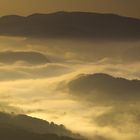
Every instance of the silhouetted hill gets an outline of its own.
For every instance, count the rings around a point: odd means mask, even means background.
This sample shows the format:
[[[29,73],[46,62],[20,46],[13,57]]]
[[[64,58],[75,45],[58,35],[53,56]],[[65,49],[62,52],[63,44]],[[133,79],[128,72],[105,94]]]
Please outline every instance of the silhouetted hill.
[[[139,102],[140,98],[140,80],[131,80],[123,78],[114,77],[110,75],[101,73],[96,73],[98,74],[90,74],[80,75],[68,83],[68,86],[70,93],[79,98],[80,98],[94,102],[103,104],[106,103],[108,104],[118,102],[116,103],[125,102],[129,102],[134,103]]]
[[[42,140],[46,139],[51,140],[59,140],[63,139],[65,140],[65,137],[69,137],[78,138],[82,137],[78,134],[75,134],[71,132],[71,131],[67,129],[62,125],[58,125],[52,122],[50,123],[46,121],[40,119],[34,118],[24,115],[12,115],[5,113],[0,113],[0,139],[4,137],[5,139],[2,140],[9,140],[8,137],[10,138],[10,134],[12,138],[13,139],[15,140],[20,138],[21,135],[23,140],[28,139],[33,140],[37,138],[39,138],[36,140]],[[66,140],[72,140],[72,138],[66,138]],[[7,133],[8,135],[5,134]]]
[[[4,126],[6,125],[0,125],[0,139],[5,140],[76,140],[76,139],[65,136],[59,136],[55,134],[40,134],[31,132],[14,126],[8,126],[10,125]]]
[[[140,19],[137,19],[110,14],[87,13],[85,12],[56,12],[58,13],[46,14],[34,14],[27,17],[18,16],[14,15],[1,17],[0,20],[0,35],[25,36],[34,37],[55,38],[81,38],[102,39],[140,39]]]
[[[35,65],[49,63],[49,61],[44,54],[40,53],[41,52],[31,51],[4,51],[0,52],[0,63],[8,64],[12,64],[18,62],[25,62],[29,64],[33,64]]]

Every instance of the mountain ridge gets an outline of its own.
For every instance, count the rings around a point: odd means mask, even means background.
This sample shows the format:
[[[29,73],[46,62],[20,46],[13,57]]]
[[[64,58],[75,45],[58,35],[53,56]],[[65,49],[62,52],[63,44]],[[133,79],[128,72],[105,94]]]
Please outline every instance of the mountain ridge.
[[[140,38],[140,19],[139,19],[112,14],[97,13],[81,12],[55,12],[57,13],[53,13],[43,14],[37,13],[24,17],[26,16],[22,16],[14,15],[4,16],[0,18],[0,35],[19,36],[31,37],[48,38],[84,38],[89,39],[87,38],[96,39],[120,39],[124,40],[133,39],[139,40]]]
[[[80,138],[81,136],[72,132],[66,128],[65,127],[64,125],[58,125],[53,122],[48,122],[48,121],[36,118],[21,114],[17,115],[12,113],[12,114],[0,112],[0,129],[5,128],[5,129],[9,129],[13,128],[18,130],[19,131],[25,130],[24,131],[26,132],[40,135],[53,134],[57,136],[59,136],[70,137],[74,139],[76,138]],[[1,134],[0,137],[1,139]]]
[[[125,18],[129,18],[137,20],[140,20],[139,18],[134,17],[130,16],[126,16],[113,13],[105,13],[91,12],[86,12],[74,11],[70,12],[66,11],[57,11],[59,12],[45,13],[38,13],[40,12],[36,13],[33,13],[25,16],[16,14],[10,14],[12,15],[8,14],[10,15],[4,15],[0,16],[0,20],[2,18],[9,17],[13,17],[11,16],[15,17],[24,18],[35,16],[45,15],[49,15],[64,14],[76,14],[74,13],[79,14],[88,14],[103,15],[109,15]]]

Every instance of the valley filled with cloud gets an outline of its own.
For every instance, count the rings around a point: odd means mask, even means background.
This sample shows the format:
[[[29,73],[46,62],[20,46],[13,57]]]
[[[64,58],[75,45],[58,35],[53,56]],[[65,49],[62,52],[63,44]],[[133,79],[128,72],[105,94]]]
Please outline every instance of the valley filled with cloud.
[[[63,124],[72,131],[90,139],[101,140],[138,140],[140,136],[140,130],[139,119],[140,111],[139,106],[140,94],[139,96],[140,88],[140,64],[139,49],[140,41],[94,41],[90,40],[48,39],[49,40],[18,37],[8,37],[2,36],[0,39],[0,46],[1,50],[0,55],[0,111],[4,112],[20,114],[26,114],[30,116],[40,118],[51,122],[52,121],[58,124]]]

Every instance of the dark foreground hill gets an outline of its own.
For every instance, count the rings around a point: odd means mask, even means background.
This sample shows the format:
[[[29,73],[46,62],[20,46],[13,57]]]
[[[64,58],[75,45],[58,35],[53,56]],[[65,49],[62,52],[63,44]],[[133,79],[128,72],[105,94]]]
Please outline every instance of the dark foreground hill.
[[[81,139],[81,136],[73,133],[67,129],[62,125],[58,125],[53,123],[54,122],[50,123],[48,122],[40,119],[34,118],[24,115],[12,115],[4,113],[0,113],[0,139],[5,140],[43,140],[72,140]]]
[[[76,38],[107,39],[126,39],[124,40],[133,39],[140,39],[140,19],[137,19],[110,14],[87,13],[85,12],[56,12],[58,13],[46,14],[35,14],[25,17],[13,15],[8,16],[4,16],[0,18],[0,35],[22,36],[34,37],[55,38]]]
[[[76,140],[76,139],[65,136],[59,136],[55,134],[43,134],[33,133],[29,131],[27,131],[23,129],[18,128],[13,126],[12,127],[8,126],[4,126],[6,125],[2,126],[1,124],[0,129],[0,139],[3,140]]]

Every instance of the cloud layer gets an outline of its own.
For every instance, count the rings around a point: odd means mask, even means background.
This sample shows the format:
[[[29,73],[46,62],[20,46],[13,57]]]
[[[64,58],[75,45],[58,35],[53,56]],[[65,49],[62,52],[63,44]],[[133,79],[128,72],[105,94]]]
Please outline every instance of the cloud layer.
[[[140,133],[139,116],[140,112],[139,108],[140,90],[140,73],[139,42],[95,42],[87,40],[52,40],[15,38],[8,38],[0,37],[0,85],[0,111],[23,113],[36,117],[42,118],[51,121],[64,124],[72,130],[80,133],[93,139],[102,140],[139,140],[140,136],[139,131]]]

